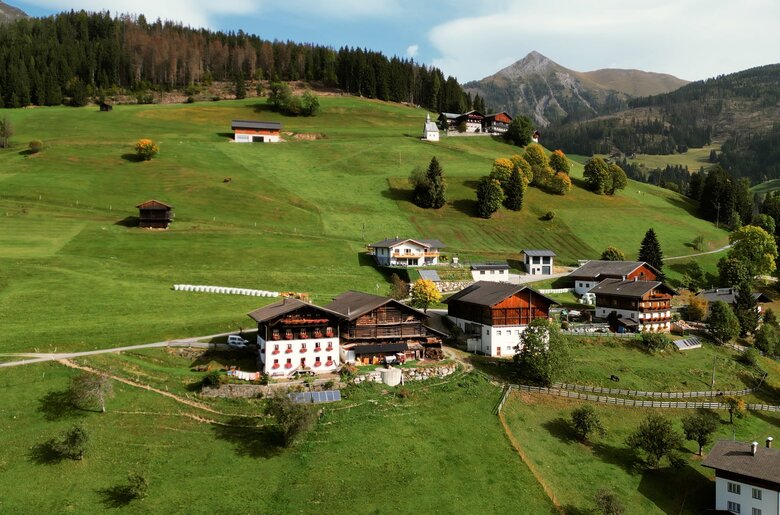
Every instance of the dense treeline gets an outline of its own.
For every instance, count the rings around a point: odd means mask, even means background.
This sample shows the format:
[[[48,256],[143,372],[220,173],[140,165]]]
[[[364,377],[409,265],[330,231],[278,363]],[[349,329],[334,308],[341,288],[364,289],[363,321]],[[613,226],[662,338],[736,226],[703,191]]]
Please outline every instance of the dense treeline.
[[[439,69],[420,65],[411,60],[387,57],[380,53],[358,48],[335,49],[318,45],[265,40],[242,32],[214,32],[203,29],[194,29],[170,22],[148,23],[144,16],[112,18],[108,13],[71,12],[45,18],[24,19],[0,27],[0,107],[18,107],[31,104],[56,105],[66,101],[79,105],[85,103],[88,97],[117,88],[132,91],[155,89],[170,90],[214,81],[234,81],[237,77],[286,81],[314,81],[358,95],[385,100],[417,104],[434,110],[465,112],[473,103],[454,78],[445,76]]]
[[[780,178],[780,125],[776,124],[769,132],[757,134],[741,134],[728,139],[723,144],[718,159],[721,165],[729,171],[733,176],[750,178],[753,182],[763,182],[768,180]]]
[[[666,188],[675,191],[683,193],[687,192],[691,175],[687,166],[677,165],[668,165],[664,168],[648,168],[635,163],[630,162],[625,158],[616,162],[625,172],[630,179]]]
[[[730,228],[731,230],[750,223],[754,212],[754,196],[750,190],[750,184],[748,180],[734,177],[720,166],[715,166],[706,172],[702,171],[695,172],[691,175],[688,187],[688,196],[699,201],[700,212],[704,218]]]

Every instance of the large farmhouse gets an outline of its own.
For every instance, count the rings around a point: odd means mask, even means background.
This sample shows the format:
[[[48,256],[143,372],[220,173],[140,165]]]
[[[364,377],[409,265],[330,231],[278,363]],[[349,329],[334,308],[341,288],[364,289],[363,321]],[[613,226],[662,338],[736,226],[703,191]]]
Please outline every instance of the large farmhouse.
[[[325,306],[326,310],[337,313],[341,317],[340,332],[344,361],[359,361],[366,364],[380,364],[386,357],[401,354],[407,359],[423,359],[427,348],[441,348],[443,334],[427,326],[428,315],[391,298],[378,296],[355,291],[348,291],[338,296],[330,303]]]
[[[716,288],[701,291],[696,296],[707,300],[709,307],[715,302],[722,301],[733,307],[736,303],[736,299],[739,293],[739,288]],[[753,292],[752,295],[757,304],[757,309],[760,313],[762,309],[760,304],[772,302],[772,299],[763,293],[759,292]]]
[[[677,292],[658,281],[639,280],[635,279],[605,279],[590,290],[596,296],[596,317],[607,319],[613,326],[614,330],[631,332],[666,332],[670,330],[671,318],[671,299]]]
[[[557,303],[528,287],[502,283],[479,281],[452,296],[445,301],[448,307],[448,316],[467,337],[467,350],[492,356],[513,356],[518,345],[520,335],[531,321],[538,318],[548,318],[550,306]]]
[[[493,113],[485,116],[483,122],[483,132],[499,134],[503,134],[507,132],[512,121],[512,117],[506,112],[501,112],[499,113]]]
[[[446,246],[438,240],[413,239],[396,237],[384,240],[368,245],[368,251],[375,259],[378,265],[385,266],[413,267],[438,264],[439,256],[439,250]]]
[[[605,279],[634,279],[652,281],[656,280],[659,273],[656,269],[644,262],[628,261],[609,261],[593,260],[587,262],[569,274],[569,278],[574,280],[574,285],[575,293],[581,296],[589,291],[600,282]]]
[[[278,142],[280,139],[280,133],[282,126],[279,122],[269,122],[245,120],[232,120],[231,127],[234,133],[234,141],[245,143],[259,143]]]
[[[442,112],[438,119],[441,124],[449,130],[457,130],[461,127],[464,129],[463,132],[470,133],[478,133],[483,132],[484,115],[476,111],[473,110],[465,113],[450,113]]]
[[[296,299],[287,298],[252,312],[248,315],[258,323],[257,341],[260,361],[264,372],[271,376],[289,376],[297,371],[312,371],[316,373],[334,372],[340,365],[339,332],[340,315],[329,310]]]
[[[725,440],[717,442],[708,455],[702,462],[702,466],[715,469],[715,508],[718,512],[754,515],[778,515],[780,511],[780,451],[771,448],[772,438],[767,438],[765,447],[760,446],[757,442],[747,443]]]

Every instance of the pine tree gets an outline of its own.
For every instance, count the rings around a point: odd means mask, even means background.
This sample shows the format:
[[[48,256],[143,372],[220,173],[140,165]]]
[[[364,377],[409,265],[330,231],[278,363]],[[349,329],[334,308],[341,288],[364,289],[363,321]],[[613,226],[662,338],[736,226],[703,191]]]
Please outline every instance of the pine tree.
[[[517,167],[515,167],[510,174],[509,180],[504,188],[505,198],[504,204],[509,210],[518,211],[522,209],[525,187],[525,183]]]
[[[758,326],[760,318],[756,300],[753,295],[753,291],[749,282],[743,282],[739,287],[735,300],[734,312],[739,322],[740,328],[740,336],[745,337],[748,333],[753,334]]]
[[[490,218],[500,207],[504,199],[504,195],[499,182],[487,176],[483,176],[480,181],[477,190],[477,200],[478,204],[477,208],[479,216],[483,218]]]
[[[653,228],[650,228],[646,233],[640,247],[638,258],[639,261],[644,261],[657,270],[663,278],[662,270],[663,264],[663,253],[659,243],[655,232]]]
[[[435,155],[431,160],[425,176],[428,180],[430,197],[430,206],[435,209],[443,207],[446,201],[446,182],[443,177],[443,171]]]
[[[235,94],[236,99],[242,99],[246,98],[246,85],[241,71],[238,71],[235,76],[234,82]]]

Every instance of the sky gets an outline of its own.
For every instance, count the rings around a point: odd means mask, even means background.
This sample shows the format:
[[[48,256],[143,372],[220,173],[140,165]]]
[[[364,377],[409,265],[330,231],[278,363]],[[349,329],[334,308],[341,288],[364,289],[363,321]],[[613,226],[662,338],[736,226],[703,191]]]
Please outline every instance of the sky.
[[[112,13],[142,13],[150,20],[158,18],[180,21],[190,26],[253,33],[263,38],[316,43],[336,47],[357,46],[414,59],[422,63],[437,66],[463,83],[489,76],[535,50],[567,68],[583,72],[604,68],[627,68],[671,74],[686,80],[698,80],[780,61],[780,32],[775,26],[780,17],[780,3],[776,0],[656,0],[652,2],[636,0],[552,0],[531,2],[526,0],[227,0],[137,0],[130,2],[114,0],[5,0],[33,16],[43,16],[69,9],[108,10]]]

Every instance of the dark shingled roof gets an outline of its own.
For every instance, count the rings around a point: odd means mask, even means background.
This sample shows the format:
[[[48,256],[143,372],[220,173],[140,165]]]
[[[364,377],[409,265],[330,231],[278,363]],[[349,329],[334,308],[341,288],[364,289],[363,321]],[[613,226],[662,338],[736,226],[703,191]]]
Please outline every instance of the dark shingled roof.
[[[347,291],[334,299],[331,303],[327,304],[324,308],[336,313],[350,321],[351,321],[363,315],[388,303],[393,303],[407,310],[419,313],[422,317],[427,318],[427,314],[388,297],[383,297],[356,291]]]
[[[472,270],[509,270],[510,266],[505,263],[475,263],[470,265]]]
[[[557,255],[553,251],[549,250],[541,250],[525,249],[521,251],[521,252],[528,256],[535,257],[554,257]]]
[[[734,304],[739,291],[739,288],[718,288],[714,289],[704,290],[695,295],[698,297],[702,297],[711,303],[718,301],[723,301],[729,304]],[[760,292],[756,292],[752,294],[754,299],[758,302],[764,303],[767,302],[772,302],[772,299]]]
[[[282,124],[278,122],[268,122],[245,120],[233,120],[231,123],[231,127],[233,130],[238,129],[249,129],[272,130],[281,130]]]
[[[516,285],[505,283],[500,283],[485,281],[479,281],[451,296],[443,302],[448,305],[454,301],[462,302],[484,306],[492,306],[518,293],[527,291],[532,293],[547,300],[552,304],[558,303],[547,297],[524,285]]]
[[[751,451],[751,444],[726,440],[722,440],[717,442],[708,455],[702,462],[703,466],[771,482],[780,485],[780,450],[772,448],[766,448],[759,443],[754,457]]]
[[[380,247],[390,247],[409,241],[413,241],[429,248],[439,249],[447,247],[441,241],[434,239],[424,239],[402,238],[397,237],[395,238],[388,238],[369,245],[369,247],[375,248]]]
[[[297,299],[291,298],[285,298],[280,301],[263,307],[249,313],[248,316],[261,323],[278,317],[297,310],[303,307],[312,308],[332,316],[342,318],[340,314],[328,309],[312,304],[307,303]]]
[[[619,279],[605,279],[589,290],[589,293],[626,297],[640,297],[647,293],[652,289],[657,288],[673,295],[678,293],[662,283],[658,281],[625,280]]]
[[[162,202],[155,200],[149,200],[136,206],[136,208],[142,209],[163,210],[172,209],[172,206],[166,204]]]
[[[656,269],[647,263],[634,261],[609,261],[593,260],[586,263],[571,273],[569,277],[573,278],[590,279],[595,279],[607,277],[622,277],[627,276],[640,267],[640,266],[645,265],[656,274],[660,273]]]

